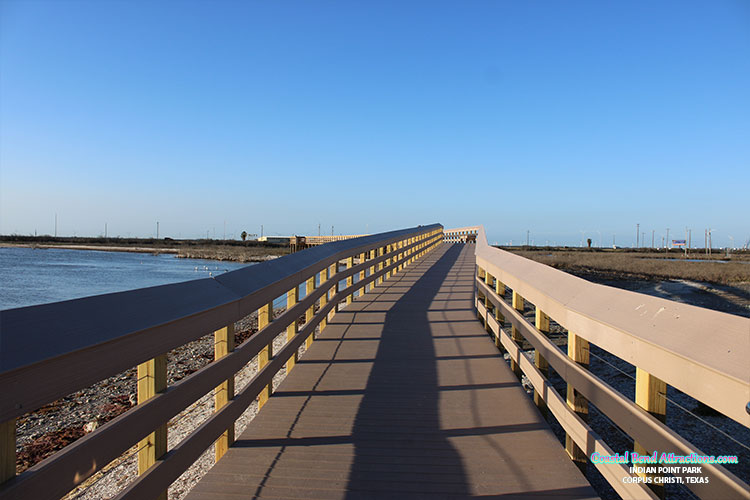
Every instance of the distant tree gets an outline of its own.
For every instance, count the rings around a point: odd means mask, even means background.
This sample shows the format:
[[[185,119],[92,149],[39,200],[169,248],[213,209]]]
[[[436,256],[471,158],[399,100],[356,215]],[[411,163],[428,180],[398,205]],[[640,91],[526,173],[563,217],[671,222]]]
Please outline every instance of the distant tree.
[[[591,248],[592,243],[592,239],[590,238],[587,239],[588,248]]]
[[[245,241],[247,237],[247,233],[246,231],[242,231],[241,236],[242,241]]]

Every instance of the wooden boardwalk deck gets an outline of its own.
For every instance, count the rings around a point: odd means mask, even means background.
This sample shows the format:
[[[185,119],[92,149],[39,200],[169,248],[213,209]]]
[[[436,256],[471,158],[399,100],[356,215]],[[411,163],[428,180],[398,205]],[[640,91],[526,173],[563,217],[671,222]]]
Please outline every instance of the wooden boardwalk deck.
[[[189,494],[188,500],[214,500],[265,497],[276,498],[390,498],[451,497],[596,498],[595,492],[571,461],[478,322],[472,305],[474,265],[473,245],[444,245],[338,313],[230,450]]]

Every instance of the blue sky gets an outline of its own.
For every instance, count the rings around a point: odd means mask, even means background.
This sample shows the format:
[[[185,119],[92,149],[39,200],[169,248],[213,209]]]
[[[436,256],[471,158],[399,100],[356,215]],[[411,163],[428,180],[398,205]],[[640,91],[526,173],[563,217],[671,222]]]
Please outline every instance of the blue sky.
[[[714,245],[743,244],[750,236],[750,2],[741,0],[653,2],[145,2],[0,2],[0,233],[52,233],[57,212],[59,235],[100,235],[107,223],[109,235],[153,236],[159,220],[161,235],[174,237],[223,236],[241,232],[275,234],[316,234],[320,223],[324,233],[364,233],[438,222],[448,227],[484,224],[491,242],[525,242],[527,229],[535,243],[579,244],[582,235],[609,245],[615,233],[618,245],[634,244],[637,222],[647,235],[682,237],[687,226],[701,246],[705,227],[714,228]]]

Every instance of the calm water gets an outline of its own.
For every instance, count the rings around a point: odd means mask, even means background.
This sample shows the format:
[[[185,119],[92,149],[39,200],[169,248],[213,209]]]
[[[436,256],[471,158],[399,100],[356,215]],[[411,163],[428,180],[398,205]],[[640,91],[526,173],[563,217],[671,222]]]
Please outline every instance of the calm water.
[[[107,293],[209,277],[209,272],[213,276],[249,265],[241,263],[188,259],[180,259],[168,254],[158,255],[131,253],[57,249],[0,248],[0,309],[14,308]]]

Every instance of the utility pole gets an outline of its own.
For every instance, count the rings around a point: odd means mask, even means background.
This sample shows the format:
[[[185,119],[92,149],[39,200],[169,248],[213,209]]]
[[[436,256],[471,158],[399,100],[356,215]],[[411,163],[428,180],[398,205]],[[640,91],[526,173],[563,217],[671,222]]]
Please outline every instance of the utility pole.
[[[692,229],[688,229],[688,246],[691,250],[691,243],[692,233]]]
[[[666,228],[666,242],[668,246],[669,244],[669,232],[670,228]]]
[[[616,235],[614,233],[613,235],[613,250],[616,246],[615,239]]]
[[[636,248],[639,248],[640,241],[639,240],[640,235],[640,231],[639,227],[640,225],[638,222],[637,227],[637,237]]]
[[[652,229],[652,243],[651,247],[654,248],[655,242],[654,237],[655,239],[655,230]]]
[[[710,227],[708,230],[708,254],[711,255],[712,253],[712,230]]]
[[[531,231],[527,230],[527,234],[526,245],[528,248],[529,244],[529,236],[530,232]]]
[[[332,225],[331,230],[331,236],[334,236],[334,225]]]
[[[261,238],[263,237],[264,233],[264,227],[265,226],[261,225]]]
[[[223,239],[226,240],[226,220],[224,220],[223,233]]]
[[[320,238],[321,234],[321,225],[319,222],[318,227],[318,235]]]
[[[159,239],[159,223],[157,220],[156,225],[156,239]]]
[[[107,224],[105,221],[105,232],[104,234],[106,240],[108,234],[107,231]]]
[[[55,213],[55,223],[54,236],[57,237],[57,213]]]

